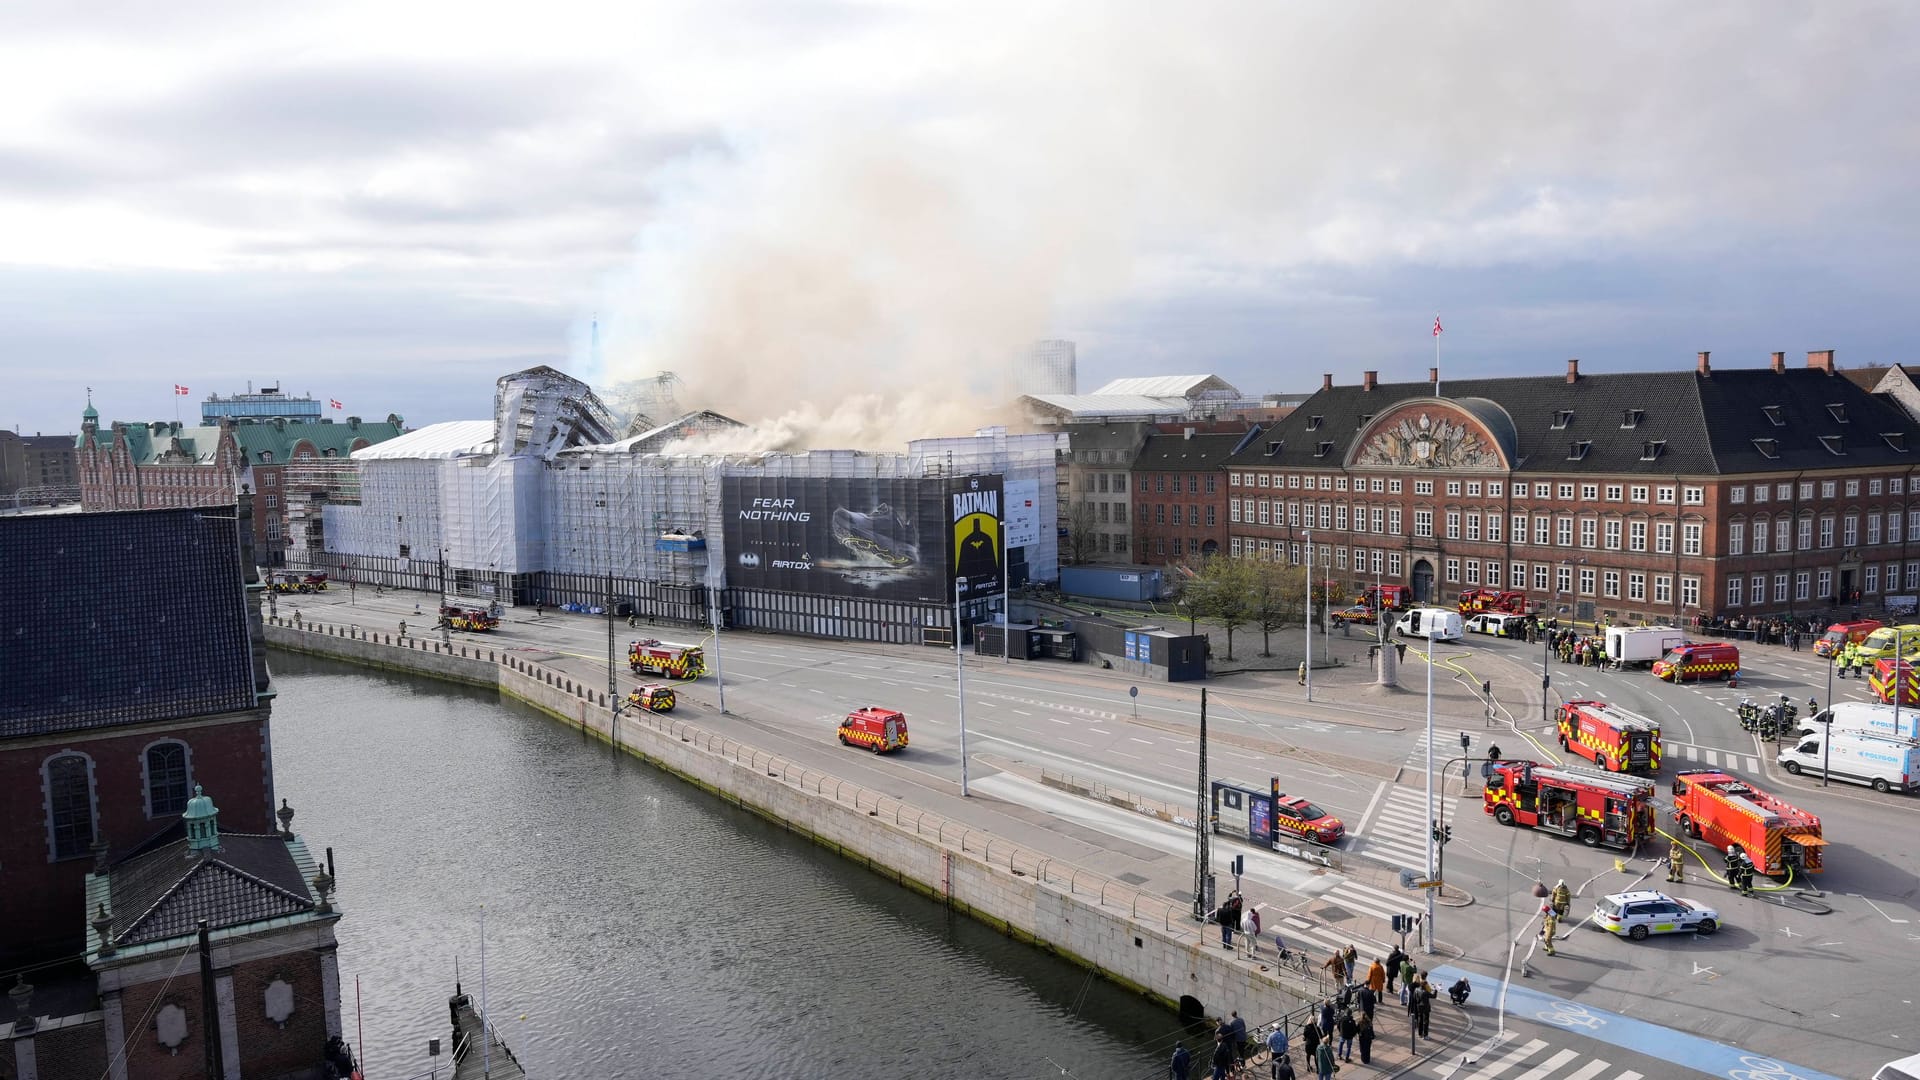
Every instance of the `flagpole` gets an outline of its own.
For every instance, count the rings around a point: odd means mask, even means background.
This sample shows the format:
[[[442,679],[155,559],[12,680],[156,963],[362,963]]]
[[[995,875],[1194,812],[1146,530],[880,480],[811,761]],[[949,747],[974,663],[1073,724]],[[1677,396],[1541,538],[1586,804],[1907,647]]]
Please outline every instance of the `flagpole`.
[[[1434,359],[1434,369],[1433,392],[1435,397],[1440,396],[1440,383],[1439,379],[1440,361],[1440,354],[1442,327],[1440,315],[1436,314],[1433,327]]]

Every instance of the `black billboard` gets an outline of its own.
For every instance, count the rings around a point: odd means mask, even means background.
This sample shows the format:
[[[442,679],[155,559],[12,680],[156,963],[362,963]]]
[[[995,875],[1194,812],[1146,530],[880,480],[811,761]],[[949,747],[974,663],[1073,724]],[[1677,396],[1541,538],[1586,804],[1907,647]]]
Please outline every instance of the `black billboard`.
[[[1000,475],[958,477],[948,492],[949,560],[952,578],[962,599],[999,595],[1004,571],[1003,484]]]
[[[1001,545],[1001,478],[997,475],[959,478],[805,478],[770,476],[723,476],[722,504],[728,585],[806,594],[952,604],[955,574],[968,576],[967,597],[998,593],[1003,557]]]

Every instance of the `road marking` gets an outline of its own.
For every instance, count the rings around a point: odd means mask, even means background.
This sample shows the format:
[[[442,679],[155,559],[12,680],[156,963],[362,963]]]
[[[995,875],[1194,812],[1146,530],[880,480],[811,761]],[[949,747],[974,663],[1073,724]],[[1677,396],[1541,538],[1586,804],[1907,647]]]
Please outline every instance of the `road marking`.
[[[1059,742],[1091,749],[1091,744],[1065,738],[1059,738]]]
[[[1851,894],[1857,898],[1861,899],[1890,922],[1897,925],[1910,923],[1908,919],[1897,919],[1890,916],[1875,903],[1861,894]]]
[[[1129,737],[1129,741],[1130,741],[1147,745],[1154,745],[1153,740],[1142,739],[1135,737]]]
[[[1025,710],[1013,709],[1012,712],[1017,715],[1026,716],[1032,716],[1033,714]]]
[[[1704,967],[1693,961],[1693,975],[1700,975],[1704,974],[1712,978],[1717,978],[1719,977],[1711,966]]]
[[[1515,1080],[1543,1080],[1561,1067],[1579,1056],[1578,1051],[1563,1049],[1550,1058],[1521,1075]]]
[[[1778,932],[1780,932],[1791,938],[1803,935],[1797,935],[1789,928],[1785,927],[1781,927]]]
[[[1072,726],[1070,722],[1056,717],[1046,717],[1049,721],[1065,726]]]

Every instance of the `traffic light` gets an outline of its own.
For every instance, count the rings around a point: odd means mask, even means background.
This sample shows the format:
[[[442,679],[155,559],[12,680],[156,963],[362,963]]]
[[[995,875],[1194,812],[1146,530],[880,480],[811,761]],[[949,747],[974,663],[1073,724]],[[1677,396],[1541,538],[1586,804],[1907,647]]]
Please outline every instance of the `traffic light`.
[[[1444,843],[1450,842],[1452,829],[1451,825],[1443,826],[1441,842]]]

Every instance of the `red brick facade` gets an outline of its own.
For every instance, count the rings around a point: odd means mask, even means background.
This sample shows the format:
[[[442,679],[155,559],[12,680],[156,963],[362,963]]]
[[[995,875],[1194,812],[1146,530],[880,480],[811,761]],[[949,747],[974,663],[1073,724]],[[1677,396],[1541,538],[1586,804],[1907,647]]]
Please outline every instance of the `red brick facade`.
[[[327,1038],[321,952],[305,950],[239,962],[231,967],[220,967],[226,949],[215,939],[215,979],[231,976],[234,1033],[222,1041],[240,1048],[240,1075],[247,1077],[275,1077],[314,1068]],[[128,1075],[146,1080],[198,1080],[205,1075],[204,1016],[197,957],[190,954],[181,976],[168,981],[157,979],[129,986],[118,994],[128,1046]],[[156,1015],[169,1004],[185,1013],[186,1038],[173,1049],[158,1041]],[[265,1004],[267,987],[277,979],[292,988],[294,1011],[281,1026],[270,1019]],[[142,1017],[147,1021],[135,1030]]]
[[[0,923],[8,927],[5,963],[22,962],[77,951],[84,933],[84,879],[95,863],[90,852],[55,860],[49,826],[46,769],[51,759],[68,754],[83,755],[91,773],[94,835],[106,838],[116,851],[125,851],[177,821],[178,813],[151,814],[147,778],[148,749],[172,741],[184,745],[188,787],[196,783],[218,792],[223,825],[232,830],[265,833],[275,829],[267,753],[267,723],[264,713],[250,712],[202,721],[116,727],[28,739],[9,740],[0,754],[0,815],[11,827],[0,831],[0,865],[6,868],[9,887],[0,891]]]

